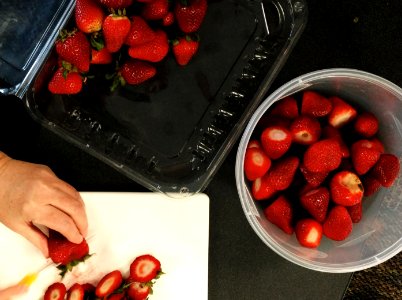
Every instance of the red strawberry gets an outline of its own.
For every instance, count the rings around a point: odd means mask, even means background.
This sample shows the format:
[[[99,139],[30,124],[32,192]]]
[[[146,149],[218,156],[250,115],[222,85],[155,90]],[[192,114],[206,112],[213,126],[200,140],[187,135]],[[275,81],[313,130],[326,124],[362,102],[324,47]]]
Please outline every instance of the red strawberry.
[[[177,63],[181,66],[184,66],[188,64],[193,57],[197,52],[199,47],[199,43],[198,39],[192,39],[190,36],[186,35],[185,37],[181,37],[173,41],[172,48],[173,53]]]
[[[153,256],[149,254],[145,254],[135,258],[133,262],[130,265],[130,276],[133,280],[138,282],[145,283],[150,281],[158,276],[161,272],[161,264],[159,260]]]
[[[93,285],[89,283],[85,283],[81,285],[84,291],[84,299],[92,299],[96,298],[95,293],[95,289],[97,288]]]
[[[179,27],[182,31],[186,33],[190,33],[195,32],[199,30],[202,24],[206,14],[208,5],[207,0],[180,0],[176,2],[174,9],[175,18],[177,21]]]
[[[104,20],[102,27],[103,34],[105,42],[105,46],[109,52],[114,53],[120,50],[120,49],[124,43],[129,32],[131,27],[131,23],[129,19],[126,15],[122,14],[116,14],[112,13],[107,16]]]
[[[325,187],[320,187],[303,194],[300,198],[301,203],[304,208],[308,211],[313,218],[319,222],[323,222],[325,220],[328,208],[330,197],[329,190]]]
[[[173,12],[170,12],[170,11],[163,17],[162,21],[162,25],[166,27],[169,26],[170,26],[174,23],[175,19]]]
[[[109,64],[113,61],[113,57],[111,53],[106,49],[108,48],[102,48],[101,50],[91,49],[91,59],[90,63],[93,64]]]
[[[120,271],[118,270],[114,270],[104,275],[98,283],[95,292],[96,296],[101,298],[106,297],[114,292],[120,286],[123,281],[122,275]]]
[[[288,96],[277,102],[276,102],[270,110],[270,116],[276,116],[285,118],[290,119],[294,119],[298,117],[299,115],[298,106],[297,102],[295,98],[291,96]]]
[[[364,191],[363,185],[359,177],[355,173],[348,171],[340,171],[334,175],[331,179],[330,183],[330,187],[331,199],[337,204],[345,206],[351,206],[359,203],[362,199]]]
[[[126,298],[126,293],[124,292],[120,292],[122,293],[116,293],[112,294],[106,298],[108,299],[106,300],[125,300]]]
[[[244,168],[245,174],[248,180],[252,181],[264,175],[268,171],[271,166],[271,161],[270,159],[261,148],[250,148],[246,150],[244,162]]]
[[[125,43],[126,44],[130,46],[135,46],[147,43],[153,40],[156,36],[154,31],[142,17],[138,16],[133,16],[131,19],[131,25],[130,30],[126,38]]]
[[[77,29],[71,31],[63,30],[61,31],[58,39],[55,44],[55,49],[58,55],[64,60],[72,64],[77,67],[80,71],[85,72],[89,71],[90,61],[90,57],[91,53],[90,44],[85,34]]]
[[[355,121],[354,126],[355,131],[364,137],[368,138],[373,136],[378,132],[379,124],[378,120],[375,115],[369,112],[364,112],[357,116],[357,117]]]
[[[377,149],[382,155],[385,151],[384,146],[381,141],[377,138],[373,138],[369,141],[371,141],[373,148]]]
[[[262,132],[261,137],[261,143],[264,150],[271,159],[278,159],[287,152],[291,145],[292,141],[291,134],[286,128],[279,126],[273,126],[267,128]]]
[[[397,178],[399,174],[400,168],[399,158],[392,154],[381,154],[379,159],[372,169],[370,175],[380,182],[382,186],[387,187],[392,186],[394,182]]]
[[[123,64],[119,69],[119,71],[115,74],[111,88],[111,91],[113,91],[120,85],[125,86],[126,84],[135,85],[142,83],[156,75],[156,68],[152,65],[146,62],[132,59]]]
[[[167,54],[169,50],[169,45],[167,35],[163,30],[155,30],[155,38],[151,41],[147,43],[135,46],[130,47],[128,50],[128,54],[133,58],[144,60],[152,62],[158,62],[162,60]]]
[[[314,118],[305,115],[301,115],[301,116],[295,119],[291,124],[289,129],[292,135],[292,140],[299,144],[305,145],[309,145],[314,143],[320,138],[321,132],[321,126],[318,120]]]
[[[336,128],[339,128],[343,126],[351,121],[356,117],[357,113],[357,111],[349,104],[340,98],[335,96],[332,97],[328,99],[332,102],[332,110],[328,116],[328,120],[329,124]]]
[[[316,220],[310,219],[303,219],[298,221],[296,225],[295,230],[296,237],[298,241],[302,246],[310,248],[315,248],[319,246],[322,238],[322,231],[323,231],[321,223],[317,222]]]
[[[89,252],[89,248],[87,243],[84,238],[80,244],[76,244],[71,242],[65,237],[61,234],[53,230],[49,230],[48,246],[49,250],[49,256],[55,264],[59,263],[66,266],[71,262],[76,260],[80,260],[86,257]]]
[[[300,165],[300,170],[308,184],[312,186],[312,187],[316,187],[320,186],[323,181],[324,183],[324,181],[328,175],[328,173],[327,171],[321,172],[312,172],[307,169],[304,165]]]
[[[328,216],[323,225],[323,231],[324,235],[330,239],[337,241],[341,241],[347,238],[352,231],[353,226],[351,218],[347,210],[344,206],[339,206],[339,205],[332,208],[329,213]]]
[[[346,207],[350,215],[351,219],[353,223],[359,223],[362,218],[362,202],[359,203],[354,205]]]
[[[301,113],[307,115],[314,117],[323,117],[327,115],[331,112],[332,108],[332,102],[317,92],[309,90],[307,90],[303,92],[302,101]]]
[[[154,0],[154,1],[146,3],[145,4],[142,9],[141,14],[144,19],[149,20],[160,20],[162,19],[168,14],[169,10],[169,0]]]
[[[364,189],[364,196],[370,196],[378,191],[382,186],[380,182],[372,176],[368,175],[363,177],[362,182]]]
[[[104,17],[105,17],[104,11],[103,9],[96,0],[77,0],[75,8],[75,21],[77,26],[82,32],[87,33],[92,33],[101,30]]]
[[[264,176],[253,181],[251,189],[251,192],[255,200],[265,200],[275,195],[277,191],[267,179],[267,175]]]
[[[137,300],[143,300],[147,299],[147,298],[152,291],[152,285],[148,283],[144,283],[133,281],[130,285],[127,290],[127,293],[130,298],[130,299]]]
[[[44,296],[44,300],[64,300],[66,293],[66,286],[61,282],[55,282],[49,286],[45,292]]]
[[[358,175],[362,175],[368,172],[375,164],[378,160],[381,154],[375,147],[373,143],[368,140],[360,140],[352,144],[351,151],[351,157],[353,165],[355,170]]]
[[[282,158],[275,161],[270,169],[267,174],[267,182],[276,190],[284,190],[288,188],[293,181],[294,177],[299,165],[299,158],[295,156],[289,156],[291,157]]]
[[[74,71],[70,72],[62,67],[59,67],[54,74],[48,84],[48,89],[51,93],[56,94],[75,94],[79,93],[82,89],[83,83],[83,78],[79,73]]]
[[[288,199],[281,195],[275,200],[266,208],[264,210],[264,214],[269,221],[281,229],[288,234],[292,234],[294,230],[292,226],[293,216],[293,209]]]
[[[81,284],[77,283],[74,283],[69,289],[67,293],[67,300],[83,300],[85,292],[84,289]]]
[[[99,2],[105,6],[105,7],[115,9],[120,9],[129,7],[133,2],[133,0],[99,0]]]
[[[247,148],[260,148],[262,147],[259,141],[257,140],[250,140],[247,145]]]
[[[329,125],[330,126],[325,126],[322,130],[322,138],[327,138],[325,139],[333,138],[337,140],[339,144],[342,155],[343,158],[347,158],[350,157],[350,152],[348,147],[345,143],[339,130],[339,129],[336,128]]]
[[[312,172],[328,172],[334,170],[339,167],[342,159],[342,154],[340,149],[339,144],[335,139],[323,139],[313,144],[308,147],[304,154],[303,163],[308,170]]]

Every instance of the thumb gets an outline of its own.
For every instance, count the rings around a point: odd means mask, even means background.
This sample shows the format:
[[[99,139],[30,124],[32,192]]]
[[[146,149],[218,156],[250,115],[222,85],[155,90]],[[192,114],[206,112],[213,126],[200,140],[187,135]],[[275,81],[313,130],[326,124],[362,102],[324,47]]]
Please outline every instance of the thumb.
[[[23,284],[18,284],[13,286],[12,286],[2,290],[0,290],[0,299],[2,300],[6,300],[11,299],[11,297],[24,293],[28,290],[28,286]]]
[[[26,225],[20,228],[19,228],[17,232],[23,236],[41,251],[44,256],[47,257],[49,256],[48,249],[47,240],[47,236],[40,230],[35,226],[26,224]]]

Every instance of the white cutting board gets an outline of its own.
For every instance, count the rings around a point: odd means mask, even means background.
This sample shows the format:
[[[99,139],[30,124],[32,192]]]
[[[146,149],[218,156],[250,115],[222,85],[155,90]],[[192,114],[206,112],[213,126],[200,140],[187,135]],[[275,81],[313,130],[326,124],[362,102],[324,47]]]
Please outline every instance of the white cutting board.
[[[69,273],[63,280],[68,289],[74,282],[96,284],[103,275],[118,268],[124,275],[128,275],[130,262],[137,256],[144,254],[152,254],[161,261],[162,270],[165,274],[155,283],[150,300],[206,300],[208,296],[208,248],[209,226],[209,197],[203,193],[184,198],[173,198],[157,193],[143,193],[81,192],[85,203],[89,224],[88,241],[90,252],[94,254],[85,264],[80,264],[73,273]],[[41,299],[47,287],[55,281],[59,280],[58,271],[32,244],[0,223],[0,289],[16,283],[28,273],[40,270],[47,265],[39,274],[37,279],[25,296],[14,298],[20,300],[30,300]]]

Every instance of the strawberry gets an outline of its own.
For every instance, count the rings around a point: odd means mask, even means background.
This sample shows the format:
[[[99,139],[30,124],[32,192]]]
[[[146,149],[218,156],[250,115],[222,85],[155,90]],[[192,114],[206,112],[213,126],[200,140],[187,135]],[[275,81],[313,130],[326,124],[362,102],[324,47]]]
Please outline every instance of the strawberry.
[[[77,29],[71,30],[73,31],[62,30],[55,44],[55,49],[58,55],[64,60],[72,64],[77,67],[79,71],[83,72],[87,72],[89,70],[90,62],[90,57],[91,53],[90,44],[85,34]]]
[[[169,45],[167,35],[163,30],[159,29],[155,31],[155,38],[151,41],[147,43],[135,46],[131,46],[128,50],[128,54],[133,58],[144,60],[152,62],[158,62],[162,60],[167,54],[169,50]]]
[[[195,32],[199,30],[202,24],[206,14],[208,5],[207,0],[177,0],[174,9],[175,18],[180,29],[182,31],[185,33],[190,33]]]
[[[394,182],[398,177],[400,169],[400,165],[398,157],[392,154],[381,154],[379,159],[370,172],[370,175],[374,177],[382,186],[387,187],[392,186]]]
[[[146,62],[132,59],[126,62],[119,68],[117,73],[114,74],[113,78],[113,82],[111,87],[111,91],[114,91],[119,85],[124,86],[127,84],[133,85],[137,85],[144,82],[149,79],[156,75],[156,68],[152,65]]]
[[[137,282],[144,283],[151,281],[153,279],[157,278],[158,275],[161,274],[161,264],[159,260],[153,256],[149,254],[145,254],[140,256],[136,257],[130,265],[130,278]]]
[[[320,223],[313,219],[303,219],[298,221],[296,225],[295,230],[296,237],[298,241],[302,246],[310,248],[317,248],[320,244],[322,237],[322,231],[323,231],[321,223]]]
[[[154,0],[154,1],[146,3],[145,4],[142,9],[141,14],[142,17],[147,20],[160,20],[162,19],[168,14],[169,10],[169,0]]]
[[[372,147],[376,149],[382,154],[385,152],[384,146],[382,142],[377,138],[373,138],[371,139],[370,140],[371,144],[372,142]]]
[[[375,147],[373,143],[368,140],[359,140],[352,144],[351,149],[351,157],[354,169],[358,175],[362,175],[368,172],[375,164],[378,160],[381,154]]]
[[[339,167],[342,158],[342,154],[340,149],[339,144],[335,139],[323,139],[313,144],[308,147],[304,154],[303,161],[304,166],[311,172],[328,172],[334,170]]]
[[[250,140],[247,145],[247,148],[262,148],[261,143],[257,140]]]
[[[267,174],[267,181],[273,189],[278,190],[284,190],[288,188],[293,181],[294,177],[299,165],[299,158],[295,156],[289,156],[291,157],[282,158],[275,161],[270,169]]]
[[[134,0],[99,0],[99,2],[109,9],[121,9],[126,8],[132,5],[133,1]]]
[[[297,102],[295,98],[291,96],[288,96],[277,102],[273,104],[272,108],[270,110],[270,116],[276,116],[285,118],[290,119],[294,119],[298,117],[299,115],[298,106]]]
[[[364,112],[357,116],[357,117],[354,123],[354,128],[357,133],[364,137],[368,138],[372,137],[377,133],[379,128],[379,124],[378,120],[375,115],[369,112]]]
[[[332,109],[332,102],[317,92],[310,90],[305,90],[302,96],[301,113],[313,117],[322,117],[326,116],[330,113]]]
[[[82,89],[83,83],[83,79],[81,75],[77,72],[73,71],[70,72],[62,67],[59,67],[53,75],[48,84],[48,89],[51,93],[56,94],[65,94],[70,95],[79,93]]]
[[[251,192],[253,196],[254,200],[265,200],[275,195],[277,191],[267,179],[267,175],[264,176],[253,181],[251,189]]]
[[[321,185],[327,177],[328,176],[328,172],[327,171],[321,172],[313,172],[309,171],[303,164],[300,166],[300,170],[308,184],[312,186],[313,187],[317,187]]]
[[[319,222],[323,222],[325,220],[328,208],[330,197],[330,193],[326,187],[320,187],[303,194],[300,198],[301,205],[306,209],[313,218]]]
[[[109,52],[114,53],[120,50],[120,49],[124,43],[129,32],[131,27],[131,23],[129,18],[123,13],[114,14],[114,13],[108,15],[104,20],[102,27],[102,30],[105,42],[105,46]]]
[[[64,300],[64,298],[66,294],[66,286],[61,282],[55,282],[49,286],[45,292],[44,296],[44,300]]]
[[[357,113],[357,111],[349,104],[339,97],[334,96],[329,98],[332,104],[332,110],[328,116],[328,120],[329,124],[336,128],[339,128],[350,122],[356,117]]]
[[[270,159],[261,148],[250,148],[246,150],[244,162],[244,169],[246,177],[248,180],[252,181],[264,175],[268,171],[271,166],[271,161]]]
[[[135,281],[133,281],[129,286],[127,290],[127,294],[131,300],[145,300],[151,293],[152,295],[152,284],[147,283],[143,283]]]
[[[188,64],[193,57],[197,52],[199,47],[199,40],[197,39],[193,39],[188,35],[184,36],[186,37],[180,37],[172,42],[172,50],[177,63],[181,66],[184,66]]]
[[[95,292],[96,296],[101,298],[106,297],[111,294],[120,287],[121,283],[123,282],[123,278],[121,272],[118,270],[114,270],[104,275],[98,283]]]
[[[166,27],[169,26],[170,26],[174,24],[175,18],[173,12],[170,12],[170,11],[163,17],[162,21],[162,25]]]
[[[125,43],[129,46],[135,46],[147,43],[151,41],[155,38],[155,32],[142,17],[138,16],[132,16],[131,19],[131,25],[130,30],[126,38]]]
[[[49,230],[49,236],[47,241],[49,252],[49,256],[53,262],[61,265],[57,267],[61,270],[60,276],[62,276],[73,267],[80,262],[85,261],[89,256],[89,247],[84,237],[81,243],[77,244],[71,242],[61,234],[53,230]]]
[[[261,136],[261,143],[264,150],[271,159],[277,159],[284,155],[287,152],[291,145],[292,141],[291,133],[285,128],[280,126],[274,126],[266,128],[262,133]]]
[[[291,119],[284,118],[279,116],[275,116],[270,114],[264,114],[260,119],[257,124],[257,128],[264,129],[268,127],[279,126],[284,128],[287,129],[289,128],[291,121]]]
[[[81,284],[77,283],[74,283],[69,289],[67,293],[67,300],[83,300],[85,292],[84,289]]]
[[[291,234],[295,231],[292,226],[293,216],[293,209],[288,199],[282,195],[281,195],[272,202],[269,206],[264,209],[264,214],[269,221],[281,229],[287,234]]]
[[[102,48],[101,50],[91,49],[91,59],[90,63],[93,64],[108,64],[112,63],[113,59],[113,57],[111,53],[106,49],[108,48]]]
[[[96,0],[77,0],[75,8],[75,21],[78,29],[85,33],[91,33],[96,32],[101,30],[103,21],[105,16],[103,8],[99,4]]]
[[[359,223],[362,218],[362,202],[359,203],[354,205],[346,207],[350,215],[351,219],[353,223]]]
[[[96,287],[92,284],[88,283],[84,283],[81,285],[84,291],[84,299],[92,299],[96,298],[95,293],[95,291]]]
[[[364,189],[364,196],[370,196],[378,191],[382,186],[380,182],[372,176],[368,175],[369,176],[365,176],[362,178],[362,182]]]
[[[342,155],[343,158],[347,158],[350,157],[350,153],[349,148],[344,141],[340,132],[339,129],[336,128],[329,125],[322,128],[322,138],[328,139],[329,138],[333,138],[337,140],[339,144]]]
[[[343,206],[338,205],[333,207],[329,212],[328,216],[323,225],[323,232],[326,237],[333,240],[337,241],[341,241],[345,239],[349,236],[352,231],[353,226],[351,218],[346,208]]]
[[[318,120],[315,118],[310,117],[306,115],[302,115],[296,118],[291,124],[289,129],[292,135],[293,142],[304,145],[309,145],[314,143],[320,138],[321,132],[321,126]]]
[[[339,171],[331,178],[330,185],[330,189],[331,199],[337,204],[345,206],[351,206],[359,203],[362,199],[364,191],[363,185],[359,177],[355,173],[348,171]]]
[[[107,297],[107,300],[125,300],[126,298],[126,293],[124,292],[120,292],[122,293],[114,293]]]

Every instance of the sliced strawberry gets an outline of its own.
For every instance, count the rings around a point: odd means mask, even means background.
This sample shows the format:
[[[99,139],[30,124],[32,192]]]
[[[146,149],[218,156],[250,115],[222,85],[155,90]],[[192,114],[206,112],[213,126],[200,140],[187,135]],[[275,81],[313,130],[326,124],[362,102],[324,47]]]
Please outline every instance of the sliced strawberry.
[[[270,181],[267,180],[267,175],[264,176],[253,181],[251,191],[252,195],[255,200],[265,200],[275,195],[277,191],[272,185]]]
[[[380,182],[377,179],[370,175],[363,177],[362,181],[364,189],[364,196],[370,196],[377,192],[382,186]]]
[[[247,145],[247,149],[250,148],[260,148],[262,147],[260,142],[257,140],[250,140]]]
[[[378,131],[379,127],[379,123],[377,117],[373,114],[369,112],[363,112],[359,115],[358,115],[355,121],[354,126],[355,131],[362,136],[368,138],[373,137]]]
[[[149,282],[145,283],[134,281],[130,284],[130,285],[127,290],[127,293],[130,298],[130,299],[137,300],[145,300],[151,293],[152,295],[152,283]]]
[[[49,286],[45,292],[44,296],[44,300],[64,300],[64,298],[66,294],[66,286],[61,282],[55,282]]]
[[[346,207],[350,215],[351,219],[353,223],[359,223],[362,218],[362,202],[359,202],[359,203],[352,206],[350,206]]]
[[[339,144],[342,155],[343,158],[347,158],[350,157],[350,153],[349,148],[344,141],[340,132],[339,129],[336,128],[329,125],[322,128],[322,138],[329,139],[329,138],[333,138],[337,140]]]
[[[323,117],[327,115],[331,112],[332,108],[332,103],[326,98],[317,92],[309,90],[307,90],[303,92],[302,101],[301,113],[307,115],[314,117]]]
[[[295,156],[289,156],[291,157],[281,158],[275,161],[274,162],[271,168],[268,172],[266,178],[267,182],[273,189],[278,190],[285,190],[290,186],[293,181],[294,177],[299,165],[299,158]]]
[[[394,182],[398,177],[400,169],[400,163],[398,157],[392,154],[381,154],[381,155],[378,161],[374,166],[370,174],[381,183],[382,186],[387,187],[392,186]]]
[[[108,299],[106,300],[122,300],[126,299],[126,292],[120,292],[122,293],[116,293],[112,294],[106,298]],[[132,299],[131,297],[130,299]]]
[[[301,116],[295,119],[291,124],[289,129],[292,135],[293,142],[304,145],[309,145],[316,142],[320,138],[321,132],[321,126],[318,120],[315,118],[310,117],[305,115],[301,115]]]
[[[330,114],[328,116],[328,120],[329,124],[336,128],[339,128],[343,126],[351,121],[356,117],[357,113],[356,109],[342,99],[338,97],[334,96],[329,98],[332,104],[332,110]]]
[[[300,198],[300,201],[302,205],[309,213],[313,218],[319,222],[323,222],[325,220],[327,213],[330,197],[330,193],[326,187],[320,187],[303,194]]]
[[[315,248],[319,246],[322,238],[322,231],[323,231],[321,223],[320,223],[313,219],[303,219],[298,221],[296,225],[295,230],[296,237],[298,241],[302,246],[310,248]]]
[[[120,286],[123,281],[122,273],[118,270],[114,270],[104,275],[98,283],[95,292],[96,296],[101,297],[105,297],[113,293]]]
[[[283,99],[276,102],[270,110],[270,116],[276,116],[289,119],[294,119],[298,117],[299,115],[298,106],[297,102],[295,98],[291,96],[288,96]]]
[[[347,210],[344,206],[339,206],[339,205],[332,208],[329,212],[328,216],[323,225],[323,231],[324,235],[330,239],[337,241],[341,241],[345,239],[349,236],[352,231],[353,225],[351,218]]]
[[[291,133],[287,129],[283,127],[277,126],[272,126],[274,127],[269,127],[264,130],[261,135],[261,143],[264,150],[268,156],[272,159],[277,159],[284,155],[289,149],[291,145],[292,141]]]
[[[264,210],[264,214],[269,221],[281,229],[287,234],[291,234],[295,231],[292,226],[293,216],[293,209],[291,204],[288,199],[281,195],[275,200]]]
[[[304,166],[311,172],[329,172],[338,168],[341,162],[342,156],[339,144],[335,139],[323,139],[313,144],[308,147],[304,154],[303,161]]]
[[[352,144],[351,151],[351,157],[354,169],[355,169],[358,175],[362,175],[366,173],[375,165],[379,158],[381,154],[375,147],[373,143],[368,140],[359,140]]]
[[[355,173],[348,171],[340,171],[334,175],[331,179],[330,184],[330,189],[331,199],[337,204],[345,206],[351,206],[359,203],[362,199],[364,191],[363,185],[359,177]]]
[[[246,150],[244,164],[244,168],[245,174],[248,180],[252,181],[262,176],[270,169],[271,165],[271,161],[270,159],[261,148],[248,148]]]
[[[303,165],[301,165],[300,168],[300,170],[308,184],[309,184],[313,187],[317,187],[321,185],[327,177],[329,173],[330,172],[324,171],[326,172],[312,172],[309,170]]]
[[[67,293],[67,300],[83,300],[84,298],[85,293],[84,289],[81,284],[77,283],[74,283],[69,289]]]
[[[130,277],[135,281],[144,283],[150,281],[156,277],[161,271],[161,264],[159,260],[153,256],[149,254],[145,254],[137,257],[130,265]]]

